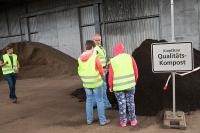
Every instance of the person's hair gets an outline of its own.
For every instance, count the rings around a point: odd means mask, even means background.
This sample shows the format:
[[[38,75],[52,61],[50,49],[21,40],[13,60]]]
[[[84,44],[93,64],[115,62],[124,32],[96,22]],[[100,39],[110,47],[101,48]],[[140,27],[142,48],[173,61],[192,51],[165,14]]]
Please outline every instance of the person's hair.
[[[91,50],[94,46],[95,48],[95,42],[92,40],[87,40],[85,44],[86,50]]]
[[[8,50],[14,48],[10,45],[7,45],[5,49]]]

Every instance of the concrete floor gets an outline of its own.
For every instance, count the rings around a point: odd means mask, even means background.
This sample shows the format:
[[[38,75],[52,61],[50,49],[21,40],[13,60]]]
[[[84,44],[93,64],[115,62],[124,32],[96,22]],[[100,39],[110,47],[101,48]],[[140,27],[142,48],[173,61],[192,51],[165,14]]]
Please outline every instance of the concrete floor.
[[[186,115],[187,123],[188,125],[186,130],[168,129],[162,129],[162,121],[160,121],[158,117],[137,116],[139,122],[136,127],[132,127],[128,126],[122,129],[119,125],[118,116],[118,112],[115,110],[107,110],[106,114],[109,119],[111,119],[111,124],[104,126],[99,126],[97,119],[93,125],[87,126],[85,123],[85,103],[81,102],[78,102],[78,99],[74,98],[70,95],[72,91],[81,87],[81,83],[77,77],[65,78],[67,77],[62,77],[54,79],[35,79],[17,80],[17,94],[19,98],[19,104],[14,104],[10,103],[8,96],[8,92],[7,85],[5,81],[0,82],[0,133],[64,133],[68,132],[73,133],[103,133],[127,133],[133,131],[137,133],[169,133],[167,132],[176,133],[200,133],[200,111],[195,111],[190,115]],[[95,112],[95,118],[97,118],[97,114]]]

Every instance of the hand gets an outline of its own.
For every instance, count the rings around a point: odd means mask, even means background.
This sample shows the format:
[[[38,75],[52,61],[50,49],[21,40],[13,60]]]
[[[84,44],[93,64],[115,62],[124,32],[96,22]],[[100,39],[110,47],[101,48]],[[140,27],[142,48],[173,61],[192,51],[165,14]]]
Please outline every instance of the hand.
[[[108,89],[110,90],[108,91],[113,92],[113,89],[111,88]]]
[[[19,72],[19,68],[15,68],[14,70],[17,74]]]
[[[15,72],[18,73],[19,71],[19,69],[16,69]]]
[[[7,62],[9,61],[7,61],[3,63],[3,66],[9,63]]]

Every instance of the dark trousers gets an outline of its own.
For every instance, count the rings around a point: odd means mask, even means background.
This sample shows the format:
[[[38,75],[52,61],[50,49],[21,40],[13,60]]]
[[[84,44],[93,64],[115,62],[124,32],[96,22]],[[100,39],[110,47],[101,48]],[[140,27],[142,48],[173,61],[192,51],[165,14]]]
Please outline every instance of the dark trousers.
[[[16,74],[8,74],[4,75],[4,76],[6,80],[7,80],[10,92],[10,96],[9,94],[10,99],[16,99],[17,98],[16,95],[15,90],[17,89],[15,88],[16,82]]]

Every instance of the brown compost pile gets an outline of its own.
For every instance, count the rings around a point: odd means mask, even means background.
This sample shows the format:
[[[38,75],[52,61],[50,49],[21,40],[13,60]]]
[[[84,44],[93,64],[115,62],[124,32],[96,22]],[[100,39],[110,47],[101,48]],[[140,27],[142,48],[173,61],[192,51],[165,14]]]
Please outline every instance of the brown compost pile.
[[[18,54],[20,65],[20,71],[18,75],[19,80],[20,79],[33,78],[39,78],[43,77],[46,78],[58,76],[63,75],[69,76],[77,74],[77,61],[73,58],[68,55],[61,52],[47,45],[41,43],[35,42],[18,42],[9,44],[10,45],[14,48],[14,53]],[[0,55],[4,54],[5,52],[5,48],[1,50],[0,51]],[[2,80],[2,71],[0,74]]]

